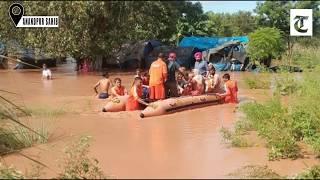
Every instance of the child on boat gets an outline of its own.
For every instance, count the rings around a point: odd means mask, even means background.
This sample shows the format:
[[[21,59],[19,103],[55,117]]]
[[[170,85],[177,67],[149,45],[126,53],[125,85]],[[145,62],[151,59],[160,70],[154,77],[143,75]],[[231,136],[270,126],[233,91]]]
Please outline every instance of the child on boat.
[[[121,79],[119,78],[115,78],[114,80],[115,86],[111,88],[111,96],[114,97],[123,96],[127,94],[127,91],[125,87],[121,85]]]
[[[225,90],[225,93],[217,93],[217,95],[222,97],[225,103],[238,103],[238,99],[237,95],[238,91],[237,83],[236,81],[230,80],[230,76],[227,72],[226,74],[224,74],[222,78],[223,78]]]
[[[177,78],[177,85],[178,93],[179,95],[183,95],[186,88],[187,88],[188,82],[185,80],[184,75],[182,72],[179,72]]]
[[[142,79],[139,77],[135,77],[134,82],[132,86],[130,91],[128,100],[126,104],[126,111],[142,110],[142,105],[148,106],[148,103],[144,102],[142,99],[143,94],[142,83]]]

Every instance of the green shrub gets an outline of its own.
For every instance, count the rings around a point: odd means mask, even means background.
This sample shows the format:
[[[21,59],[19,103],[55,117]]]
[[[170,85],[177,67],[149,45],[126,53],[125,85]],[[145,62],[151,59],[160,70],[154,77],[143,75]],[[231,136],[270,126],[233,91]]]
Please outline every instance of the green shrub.
[[[292,57],[294,65],[299,66],[305,69],[312,70],[319,66],[320,56],[320,51],[319,47],[308,48],[298,45],[298,46],[294,48]]]
[[[66,155],[63,160],[63,168],[62,166],[63,171],[58,178],[61,179],[99,179],[106,178],[106,177],[103,172],[98,166],[98,160],[89,158],[88,156],[89,150],[89,142],[90,138],[89,136],[85,136],[80,138],[80,140],[68,146],[65,151]]]
[[[228,176],[244,179],[277,179],[281,178],[281,176],[272,170],[267,167],[269,166],[253,165],[248,165],[236,170],[235,172],[228,174]]]
[[[249,55],[251,59],[261,61],[270,58],[276,58],[280,56],[283,51],[284,53],[284,44],[279,30],[275,28],[271,28],[268,27],[264,28],[260,28],[252,33],[249,34],[249,37],[250,41],[249,41],[247,50]]]
[[[0,165],[0,179],[23,179],[24,177],[21,172],[16,170],[16,169],[12,167],[8,167],[4,165],[1,162]]]
[[[320,167],[319,165],[315,165],[317,166],[314,166],[297,175],[297,176],[293,178],[297,179],[320,179]]]
[[[281,158],[295,158],[299,157],[299,148],[294,138],[292,138],[291,129],[287,126],[292,122],[288,115],[286,108],[282,107],[280,101],[276,99],[272,99],[264,104],[252,103],[245,104],[240,108],[245,114],[248,121],[252,124],[253,128],[257,130],[259,136],[265,138],[267,142],[267,146],[270,150],[269,153],[269,159],[273,160]]]
[[[248,147],[252,145],[242,136],[243,135],[231,131],[225,128],[221,128],[220,131],[221,134],[224,141],[224,142],[229,144],[233,147]]]
[[[264,79],[260,77],[262,76],[257,77],[257,76],[252,77],[254,78],[245,78],[244,80],[247,85],[250,89],[269,89],[270,87],[270,80]]]
[[[288,95],[292,94],[300,89],[299,83],[298,83],[296,79],[291,75],[287,73],[283,73],[285,74],[279,75],[276,79],[276,93],[278,93],[282,95]]]
[[[320,77],[317,73],[314,72],[310,73],[305,73],[298,82],[294,77],[294,74],[279,74],[277,81],[277,92],[271,100],[263,104],[255,103],[248,103],[240,107],[243,112],[244,112],[246,119],[258,133],[258,135],[266,139],[269,150],[269,156],[270,160],[282,158],[296,158],[300,156],[300,151],[297,142],[302,141],[309,145],[318,156],[320,156],[320,97],[319,93],[320,85]],[[281,93],[290,97],[290,103],[286,106],[280,103],[282,97],[277,95]]]

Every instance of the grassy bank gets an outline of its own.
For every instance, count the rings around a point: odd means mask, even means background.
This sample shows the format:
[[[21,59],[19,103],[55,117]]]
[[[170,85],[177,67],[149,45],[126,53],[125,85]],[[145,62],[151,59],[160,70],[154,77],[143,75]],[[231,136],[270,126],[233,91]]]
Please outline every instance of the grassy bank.
[[[87,136],[83,136],[78,139],[72,142],[67,146],[65,150],[65,154],[59,161],[59,166],[62,168],[55,179],[100,179],[115,178],[110,176],[106,176],[102,170],[100,169],[98,160],[88,156],[90,144],[91,137]],[[15,167],[4,165],[0,160],[0,179],[38,179],[43,173],[42,168],[39,168],[39,166],[36,166],[37,168],[25,173],[23,173],[14,168]]]
[[[269,159],[290,158],[296,158],[300,156],[300,149],[298,145],[299,142],[303,142],[311,147],[315,154],[320,155],[320,102],[320,97],[319,93],[320,85],[320,77],[316,71],[302,74],[300,80],[296,80],[293,76],[293,74],[284,74],[278,75],[280,80],[277,81],[277,86],[274,95],[271,100],[263,104],[259,103],[247,103],[240,108],[245,115],[247,117],[243,120],[259,133],[259,136],[267,140],[267,144],[269,149]],[[285,102],[281,100],[284,95],[288,96]]]
[[[303,67],[304,73],[289,73],[283,71],[279,73],[273,74],[274,79],[265,75],[267,73],[261,73],[261,78],[256,76],[245,79],[246,86],[251,89],[269,89],[273,91],[273,95],[270,100],[264,103],[256,103],[258,102],[244,104],[240,107],[240,111],[244,114],[244,118],[236,122],[235,126],[233,130],[227,129],[222,129],[220,131],[224,141],[235,147],[248,147],[251,143],[246,137],[249,131],[255,130],[260,137],[266,141],[266,145],[269,150],[268,156],[270,160],[276,160],[286,158],[296,159],[303,156],[302,147],[312,151],[316,156],[320,157],[320,92],[320,48],[306,48],[298,46],[294,51],[292,65]],[[313,166],[291,178],[303,179],[316,178],[320,178],[320,170],[319,166]],[[273,82],[273,86],[270,86],[270,82]]]

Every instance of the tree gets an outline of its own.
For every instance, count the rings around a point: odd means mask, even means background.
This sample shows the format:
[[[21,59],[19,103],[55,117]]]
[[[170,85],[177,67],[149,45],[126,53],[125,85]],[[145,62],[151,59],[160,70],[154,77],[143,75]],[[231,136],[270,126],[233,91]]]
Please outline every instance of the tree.
[[[210,36],[244,36],[251,32],[252,32],[256,29],[255,16],[252,15],[251,12],[241,11],[232,14],[228,13],[217,13],[209,12],[205,14],[208,16],[208,21],[211,25],[212,29]]]
[[[320,24],[319,20],[320,18],[319,8],[320,2],[318,1],[265,1],[265,2],[257,4],[255,11],[257,14],[257,22],[258,26],[263,27],[274,27],[280,30],[286,42],[287,46],[287,55],[289,60],[289,64],[291,63],[293,46],[295,42],[301,40],[310,39],[310,41],[315,41],[318,39],[306,38],[298,38],[290,36],[290,9],[297,9],[302,8],[309,9],[313,9],[313,23],[314,27],[313,27],[315,35],[319,34]]]
[[[180,15],[178,21],[176,25],[176,33],[170,38],[171,42],[175,42],[177,45],[181,39],[186,36],[207,36],[211,34],[214,28],[213,29],[213,24],[208,21],[208,17],[207,15],[203,13],[202,7],[200,2],[194,3],[186,1],[178,8]]]
[[[1,17],[0,22],[1,41],[7,42],[14,39],[25,47],[37,48],[55,56],[64,56],[71,55],[75,57],[86,56],[90,56],[94,59],[102,59],[98,56],[110,57],[114,52],[118,51],[123,43],[130,41],[156,39],[168,42],[170,38],[176,31],[176,25],[182,10],[179,4],[186,4],[190,5],[190,2],[183,1],[179,2],[175,1],[171,2],[156,1],[144,2],[120,1],[110,1],[106,2],[100,1],[69,1],[65,2],[57,1],[49,1],[43,2],[27,1],[22,3],[25,9],[25,15],[55,15],[60,17],[59,28],[15,28],[8,15],[8,9],[12,2],[0,2],[0,13]],[[200,10],[197,3],[195,12],[190,14],[190,18],[202,10],[200,4]]]
[[[247,50],[249,55],[251,59],[260,61],[260,63],[266,65],[266,66],[270,66],[271,60],[272,58],[276,58],[280,56],[284,50],[283,43],[283,41],[280,30],[279,30],[275,28],[271,28],[267,27],[268,28],[261,28],[249,34],[249,37],[250,41],[249,41]]]

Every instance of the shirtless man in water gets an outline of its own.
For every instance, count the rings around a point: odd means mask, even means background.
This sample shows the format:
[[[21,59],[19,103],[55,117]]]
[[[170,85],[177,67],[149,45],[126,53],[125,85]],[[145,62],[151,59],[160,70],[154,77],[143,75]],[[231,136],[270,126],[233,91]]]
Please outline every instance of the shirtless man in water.
[[[99,94],[98,98],[101,99],[107,99],[109,97],[108,92],[110,85],[112,86],[112,83],[110,79],[109,80],[109,75],[106,71],[102,76],[103,76],[103,79],[99,80],[94,87],[94,90],[96,93],[97,96]],[[99,86],[100,86],[100,90],[101,90],[100,94],[98,93],[97,88]]]

